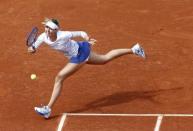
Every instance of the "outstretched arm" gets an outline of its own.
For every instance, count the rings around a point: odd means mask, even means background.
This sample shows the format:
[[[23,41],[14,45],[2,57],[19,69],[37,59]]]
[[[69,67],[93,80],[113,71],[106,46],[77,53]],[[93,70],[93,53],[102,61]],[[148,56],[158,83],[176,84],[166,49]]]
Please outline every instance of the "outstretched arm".
[[[69,32],[71,33],[71,37],[73,38],[78,37],[80,37],[87,41],[89,40],[89,37],[87,33],[83,31],[71,31],[73,32]]]
[[[32,44],[32,46],[28,47],[28,53],[35,53],[37,48],[43,43],[44,38],[44,34],[42,33],[39,37],[38,35],[37,41],[36,39],[35,43]]]
[[[86,32],[82,31],[73,31],[75,32],[71,32],[72,36],[72,38],[77,37],[81,37],[86,41],[87,41],[92,45],[94,45],[96,41],[95,39],[89,38],[88,34]]]

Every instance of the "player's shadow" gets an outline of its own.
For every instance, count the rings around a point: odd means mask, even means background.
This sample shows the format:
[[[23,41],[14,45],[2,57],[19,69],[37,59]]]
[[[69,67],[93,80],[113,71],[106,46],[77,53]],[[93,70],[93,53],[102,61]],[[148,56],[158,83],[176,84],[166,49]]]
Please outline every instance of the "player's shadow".
[[[147,91],[143,91],[121,92],[115,93],[111,95],[106,96],[95,100],[91,102],[86,105],[82,109],[78,109],[70,112],[74,113],[86,111],[92,109],[101,109],[99,108],[109,106],[116,105],[126,103],[132,102],[133,100],[140,99],[144,100],[149,101],[156,104],[161,104],[160,102],[155,100],[154,97],[159,95],[165,92],[177,90],[182,89],[181,87],[179,88],[165,89],[155,90]]]

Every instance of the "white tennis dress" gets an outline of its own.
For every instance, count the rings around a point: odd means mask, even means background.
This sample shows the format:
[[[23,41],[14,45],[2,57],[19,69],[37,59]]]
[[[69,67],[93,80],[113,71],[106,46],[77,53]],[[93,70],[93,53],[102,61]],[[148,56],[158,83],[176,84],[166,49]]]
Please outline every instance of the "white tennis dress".
[[[87,36],[88,37],[87,33],[83,31],[60,31],[60,29],[57,33],[57,38],[55,42],[54,40],[54,42],[50,40],[50,39],[45,32],[39,35],[36,41],[33,46],[36,48],[38,48],[43,42],[47,44],[52,48],[59,51],[64,53],[64,55],[68,57],[69,58],[70,58],[77,55],[78,54],[78,50],[79,46],[77,42],[73,40],[72,39],[72,38],[77,37],[82,37],[84,40]]]

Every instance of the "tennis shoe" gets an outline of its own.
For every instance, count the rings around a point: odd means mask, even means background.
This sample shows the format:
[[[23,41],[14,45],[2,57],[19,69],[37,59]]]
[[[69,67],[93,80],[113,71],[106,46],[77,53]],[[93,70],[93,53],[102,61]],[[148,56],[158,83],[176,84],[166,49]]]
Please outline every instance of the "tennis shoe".
[[[146,58],[145,53],[143,49],[139,44],[140,43],[138,43],[134,45],[131,49],[134,54],[139,56],[143,58],[145,58],[145,56]]]
[[[37,113],[45,118],[49,118],[49,117],[51,113],[51,109],[47,106],[43,106],[41,107],[35,107],[34,109],[36,112]]]

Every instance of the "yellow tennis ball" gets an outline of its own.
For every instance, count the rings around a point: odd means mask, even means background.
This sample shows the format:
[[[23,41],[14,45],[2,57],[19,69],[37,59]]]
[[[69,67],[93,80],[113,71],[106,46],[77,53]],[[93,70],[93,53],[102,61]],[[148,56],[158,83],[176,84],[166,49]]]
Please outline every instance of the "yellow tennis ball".
[[[31,74],[31,79],[34,80],[37,78],[36,74]]]

